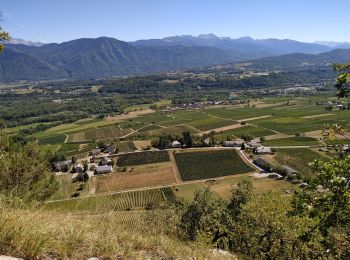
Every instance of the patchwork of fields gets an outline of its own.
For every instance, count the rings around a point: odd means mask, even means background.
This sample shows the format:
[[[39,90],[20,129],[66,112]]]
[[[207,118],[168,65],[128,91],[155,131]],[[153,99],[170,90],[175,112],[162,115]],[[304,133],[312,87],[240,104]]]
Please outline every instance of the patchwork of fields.
[[[204,187],[203,183],[191,183],[221,177],[211,184],[212,189],[221,196],[228,196],[232,182],[254,171],[235,150],[205,149],[200,150],[192,149],[177,150],[170,160],[168,151],[152,151],[134,152],[138,150],[149,149],[152,141],[157,141],[160,135],[182,136],[183,132],[190,131],[194,139],[198,141],[202,134],[217,130],[214,139],[218,144],[224,140],[238,138],[242,136],[259,137],[266,137],[263,145],[277,148],[276,154],[268,157],[275,164],[285,164],[297,170],[303,178],[308,179],[313,175],[307,164],[316,159],[328,160],[329,156],[307,148],[280,149],[289,146],[317,146],[319,133],[324,125],[336,123],[342,126],[346,131],[350,131],[350,110],[326,111],[322,105],[316,105],[316,102],[327,102],[327,97],[308,97],[306,98],[273,98],[253,100],[249,103],[228,107],[170,111],[143,111],[132,117],[119,115],[115,118],[103,119],[92,118],[57,126],[35,134],[44,149],[52,149],[69,157],[79,155],[84,156],[102,140],[107,142],[111,139],[121,153],[116,156],[116,166],[113,173],[104,176],[92,177],[81,193],[82,197],[92,193],[101,193],[177,184],[176,188],[172,188],[172,194],[181,197],[190,196],[195,189]],[[164,202],[164,191],[155,189],[147,193],[139,192],[116,196],[109,202],[103,202],[108,210],[121,210],[146,207],[151,201],[157,204]],[[288,183],[265,179],[254,180],[256,190],[262,191],[273,189],[282,193],[288,187]],[[94,211],[98,210],[98,199],[81,200],[72,206],[68,203],[63,206],[71,210],[87,210],[89,204]],[[76,189],[76,185],[69,185],[70,175],[61,179],[62,185],[66,185],[55,198],[69,198]],[[145,109],[146,105],[130,107],[130,111],[137,109]],[[345,144],[350,143],[349,138],[338,142]],[[23,127],[18,127],[10,131],[19,131]],[[180,185],[189,180],[190,184]],[[147,196],[143,201],[139,197]],[[120,140],[125,135],[129,136]]]

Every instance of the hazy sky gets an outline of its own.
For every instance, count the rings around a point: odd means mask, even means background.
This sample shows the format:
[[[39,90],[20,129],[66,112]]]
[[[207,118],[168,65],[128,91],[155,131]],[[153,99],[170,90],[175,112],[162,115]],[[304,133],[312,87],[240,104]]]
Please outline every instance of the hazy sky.
[[[85,37],[92,37],[107,36],[127,41],[140,39],[159,38],[175,35],[213,33],[219,36],[227,36],[235,38],[249,35],[255,38],[287,38],[310,42],[319,40],[350,41],[350,31],[349,20],[350,0],[171,0],[59,0],[0,0],[0,8],[2,15],[2,26],[14,37],[33,41],[52,42],[60,42]]]

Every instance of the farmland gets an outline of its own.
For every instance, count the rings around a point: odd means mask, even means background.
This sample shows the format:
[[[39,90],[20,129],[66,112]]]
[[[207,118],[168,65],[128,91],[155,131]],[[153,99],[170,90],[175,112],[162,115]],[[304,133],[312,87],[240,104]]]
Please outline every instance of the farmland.
[[[327,123],[337,123],[343,126],[346,132],[350,129],[349,110],[340,111],[338,110],[326,111],[322,105],[317,105],[316,102],[325,102],[329,99],[322,97],[307,97],[283,98],[282,97],[251,100],[243,104],[220,107],[209,107],[193,109],[152,110],[148,108],[150,104],[136,105],[128,108],[131,112],[102,119],[94,117],[79,120],[73,123],[62,124],[34,134],[43,150],[50,149],[69,158],[76,155],[80,161],[89,160],[88,152],[97,147],[101,141],[106,144],[113,143],[119,152],[113,158],[116,164],[111,174],[92,176],[80,192],[80,197],[108,192],[117,192],[126,190],[176,185],[178,192],[174,189],[176,195],[187,197],[193,196],[193,191],[206,185],[202,180],[216,179],[211,187],[219,196],[227,197],[231,184],[235,184],[237,180],[255,170],[240,158],[238,151],[217,149],[213,147],[198,149],[194,148],[202,145],[202,135],[212,136],[214,143],[210,146],[221,146],[223,141],[248,136],[252,138],[265,137],[261,145],[276,147],[277,152],[269,157],[274,165],[286,164],[299,171],[301,176],[308,178],[311,176],[307,163],[317,158],[329,158],[307,148],[286,149],[290,146],[317,146],[321,128]],[[157,151],[156,143],[161,135],[169,136],[168,149],[174,139],[181,140],[183,132],[191,132],[194,149],[176,149],[176,151]],[[80,186],[71,183],[71,174],[58,177],[61,185],[60,191],[52,198],[57,199],[69,198]],[[260,179],[254,181],[256,190],[261,191],[272,189],[281,193],[289,186],[284,182]],[[11,129],[12,133],[25,128],[21,126]],[[344,137],[339,143],[346,144],[350,141]],[[189,180],[197,183],[183,184]],[[169,152],[175,156],[169,158]],[[33,128],[38,124],[32,124]]]
[[[217,134],[217,137],[220,141],[220,139],[225,140],[229,137],[235,137],[239,138],[243,135],[248,135],[254,138],[257,137],[261,137],[275,134],[276,133],[270,130],[254,126],[244,126],[239,128],[238,128],[226,131],[225,131],[222,133]]]
[[[119,142],[115,142],[116,148],[120,152],[131,152],[137,150],[137,149],[132,141],[117,141]]]
[[[188,131],[194,134],[199,132],[198,130],[194,128],[187,125],[182,124],[180,125],[172,126],[161,128],[157,130],[155,130],[149,131],[149,134],[153,136],[158,136],[163,134],[178,135],[180,136],[184,132]]]
[[[167,151],[148,151],[144,152],[139,152],[123,154],[118,155],[117,164],[117,165],[121,167],[128,166],[140,165],[156,163],[164,162],[169,161],[169,156]]]
[[[80,142],[97,140],[104,139],[108,139],[121,137],[132,132],[131,131],[130,129],[121,129],[118,125],[115,125],[111,126],[102,127],[95,129],[91,129],[81,132],[75,133],[71,135],[69,135],[68,142]]]
[[[302,178],[307,180],[308,179],[312,178],[312,175],[311,168],[307,165],[317,159],[322,160],[329,160],[329,158],[318,153],[310,149],[306,148],[299,148],[297,149],[278,149],[275,158],[280,164],[284,164],[289,166],[293,168],[299,172]]]
[[[237,151],[233,150],[218,150],[214,151],[205,151],[183,152],[175,152],[174,156],[183,181],[206,179],[230,175],[246,173],[254,171],[253,169],[244,162],[239,155]]]
[[[317,139],[310,137],[288,137],[286,138],[274,139],[268,140],[263,142],[264,145],[269,146],[309,146],[318,145],[319,143]]]
[[[118,210],[124,210],[139,209],[149,207],[158,207],[168,202],[168,198],[173,201],[173,197],[167,188],[163,189],[157,189],[143,190],[127,192],[117,193],[109,195],[102,195],[82,198],[78,199],[57,201],[50,202],[46,204],[46,209],[53,209],[57,210],[70,212],[79,211],[86,211],[93,214],[100,214]]]
[[[133,166],[132,168],[128,168],[125,172],[118,172],[111,174],[102,176],[94,177],[92,181],[92,184],[95,189],[96,193],[123,190],[136,188],[149,187],[153,186],[171,184],[176,182],[172,169],[172,164],[169,162],[159,163]]]

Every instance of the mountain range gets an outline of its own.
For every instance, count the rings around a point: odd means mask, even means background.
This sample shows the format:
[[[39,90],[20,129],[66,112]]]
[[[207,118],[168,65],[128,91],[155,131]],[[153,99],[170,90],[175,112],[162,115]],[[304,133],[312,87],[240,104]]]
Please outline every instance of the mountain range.
[[[177,36],[160,39],[141,40],[133,42],[120,41],[113,38],[103,37],[94,39],[84,38],[61,43],[42,44],[18,40],[9,43],[0,57],[0,81],[7,82],[21,80],[35,80],[77,78],[96,78],[116,76],[132,75],[207,66],[218,64],[223,64],[301,52],[296,57],[306,58],[301,54],[311,54],[316,57],[320,53],[330,52],[339,46],[333,46],[316,43],[306,43],[290,40],[267,39],[261,40],[256,40],[249,37],[234,39],[207,34],[196,36]],[[332,62],[337,62],[341,57],[336,56]],[[347,42],[339,45],[347,48]],[[293,58],[287,56],[282,60]]]

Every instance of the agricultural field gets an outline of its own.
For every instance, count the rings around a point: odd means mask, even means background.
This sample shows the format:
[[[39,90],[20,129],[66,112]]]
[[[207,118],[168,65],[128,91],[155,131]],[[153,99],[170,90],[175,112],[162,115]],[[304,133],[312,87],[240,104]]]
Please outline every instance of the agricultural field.
[[[228,120],[219,119],[214,117],[208,117],[208,118],[197,120],[192,121],[189,123],[188,124],[193,127],[202,131],[206,131],[219,128],[222,127],[234,124],[235,122]]]
[[[123,190],[161,185],[177,183],[172,169],[172,164],[169,162],[162,162],[164,163],[159,163],[143,165],[128,167],[125,172],[115,172],[112,174],[97,176],[92,178],[92,184],[96,192],[96,193]]]
[[[119,142],[115,142],[116,147],[118,150],[118,152],[132,152],[136,150],[137,150],[137,149],[132,141],[117,141]]]
[[[53,144],[57,144],[64,143],[65,139],[66,141],[66,136],[64,135],[59,134],[57,135],[53,135],[45,137],[39,137],[38,139],[38,143],[41,145]]]
[[[230,137],[234,137],[239,138],[243,135],[248,135],[253,137],[253,138],[266,136],[275,134],[276,133],[270,130],[254,126],[242,126],[242,127],[225,131],[223,133],[221,132],[216,135],[217,139],[220,140],[225,140]]]
[[[121,129],[119,125],[114,125],[110,126],[102,127],[99,128],[86,130],[86,131],[76,133],[69,135],[68,142],[81,142],[97,140],[105,139],[109,139],[121,137],[130,133],[131,133],[131,129]]]
[[[151,124],[138,130],[139,133],[144,133],[149,131],[161,129],[163,127],[161,127],[157,125]]]
[[[200,132],[196,129],[190,126],[183,124],[181,125],[171,126],[158,129],[159,130],[152,130],[148,132],[150,135],[155,136],[164,135],[162,134],[169,135],[169,134],[175,136],[177,136],[175,135],[181,136],[183,132],[190,132],[191,134],[195,134]]]
[[[256,117],[273,115],[277,111],[272,108],[268,107],[269,108],[263,108],[243,107],[234,107],[230,108],[217,108],[209,109],[205,110],[206,113],[213,116],[226,119],[236,120],[240,120],[244,121],[246,119],[254,118]]]
[[[170,203],[174,199],[167,187],[162,189],[152,189],[117,193],[109,195],[108,194],[68,200],[54,201],[49,202],[45,205],[45,209],[63,211],[68,212],[81,211],[85,211],[91,214],[101,214],[113,211],[124,210],[143,209],[148,207],[152,207],[152,208],[161,206],[161,205],[169,202],[168,199],[169,197]]]
[[[68,152],[79,151],[80,145],[76,143],[65,143],[61,145],[57,152],[64,154],[66,154]]]
[[[307,165],[317,159],[322,160],[329,160],[329,157],[321,155],[321,154],[308,148],[286,149],[277,149],[276,155],[274,158],[277,162],[283,165],[287,165],[298,171],[302,178],[306,180],[312,178],[312,173],[311,168]]]
[[[247,178],[248,175],[236,175],[231,177],[223,179],[218,179],[214,181],[210,181],[198,183],[192,183],[175,186],[172,187],[174,193],[178,198],[182,198],[188,201],[193,200],[195,192],[203,189],[208,187],[219,196],[226,199],[230,199],[232,195],[231,191],[242,179]],[[269,191],[273,191],[282,195],[285,194],[285,190],[293,190],[298,188],[287,181],[280,181],[268,178],[253,178],[249,177],[252,180],[254,191],[257,194]]]
[[[121,167],[130,166],[149,164],[165,162],[170,161],[169,156],[167,151],[146,151],[144,152],[137,152],[133,153],[121,154],[117,156],[117,166]]]
[[[316,107],[319,109],[315,111],[307,111],[310,109],[308,108],[304,110],[308,112],[307,113],[303,111],[293,111],[291,110],[288,116],[276,115],[272,118],[268,118],[263,120],[253,121],[256,125],[281,132],[281,133],[293,135],[297,133],[303,133],[322,129],[325,124],[339,124],[347,129],[349,123],[348,118],[350,118],[350,111],[335,111],[325,116],[321,116],[317,117],[316,115],[325,113],[326,112],[319,107]],[[309,116],[313,115],[313,117]]]
[[[268,146],[312,146],[319,145],[319,143],[317,139],[310,137],[306,137],[300,136],[302,137],[291,137],[275,139],[267,140],[263,142],[263,145]]]
[[[231,175],[244,173],[253,172],[254,170],[244,162],[236,150],[232,150],[224,149],[226,150],[205,151],[177,152],[173,153],[181,176],[183,181],[198,180],[203,179],[207,179]]]

